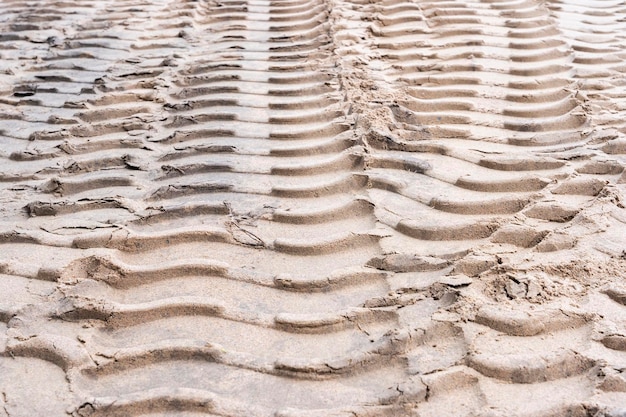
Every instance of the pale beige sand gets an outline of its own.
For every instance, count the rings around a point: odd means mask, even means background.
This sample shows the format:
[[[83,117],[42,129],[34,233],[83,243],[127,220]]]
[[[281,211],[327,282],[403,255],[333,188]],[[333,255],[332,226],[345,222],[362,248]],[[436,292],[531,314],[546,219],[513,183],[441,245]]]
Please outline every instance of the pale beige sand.
[[[493,0],[489,1],[203,0],[1,1],[0,8],[0,416],[185,416],[274,417],[301,416],[625,416],[626,404],[626,3],[619,1]]]

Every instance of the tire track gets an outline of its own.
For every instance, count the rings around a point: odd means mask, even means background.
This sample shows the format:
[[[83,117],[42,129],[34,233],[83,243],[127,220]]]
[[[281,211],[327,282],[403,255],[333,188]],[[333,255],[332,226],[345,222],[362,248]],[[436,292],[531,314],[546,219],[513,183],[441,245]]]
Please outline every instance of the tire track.
[[[19,206],[53,175],[68,169],[73,162],[66,155],[76,154],[71,144],[92,133],[88,126],[80,126],[80,120],[76,115],[76,103],[96,94],[94,86],[116,60],[121,59],[132,41],[124,37],[125,31],[105,20],[111,17],[114,7],[128,7],[132,2],[80,2],[7,2],[2,5],[2,91],[0,99],[3,114],[10,115],[2,118],[3,167],[2,178],[2,228],[11,230],[5,235],[2,256],[2,333],[0,355],[2,374],[0,381],[3,415],[63,415],[78,399],[69,385],[63,370],[54,364],[58,357],[54,348],[37,348],[25,356],[13,354],[15,343],[27,323],[50,315],[55,303],[56,284],[47,267],[58,266],[70,259],[51,248],[43,253],[44,259],[33,255],[34,244],[16,245],[7,242],[36,242],[20,236],[40,228],[36,225],[28,225]],[[95,15],[105,19],[104,24],[89,17]],[[77,220],[71,219],[66,226],[76,227]],[[50,327],[42,335],[56,332]],[[23,232],[13,229],[22,223]],[[41,395],[31,396],[32,390],[39,391]]]
[[[624,290],[616,278],[624,275],[623,139],[622,113],[623,6],[617,2],[590,5],[567,1],[379,2],[300,0],[127,1],[90,3],[3,3],[0,44],[6,78],[1,85],[3,159],[0,278],[7,291],[0,295],[0,364],[10,372],[0,379],[0,407],[8,416],[27,408],[25,384],[41,384],[37,373],[14,384],[25,371],[40,365],[49,371],[56,394],[32,403],[33,414],[47,401],[59,406],[54,415],[200,415],[241,416],[620,415],[623,402]]]
[[[73,104],[75,128],[33,133],[29,139],[54,145],[41,155],[13,155],[13,159],[49,163],[49,155],[71,154],[73,160],[60,169],[39,171],[42,178],[36,190],[53,198],[33,200],[27,207],[32,225],[44,230],[6,234],[5,244],[51,245],[75,261],[51,269],[49,273],[59,282],[55,296],[24,324],[8,343],[11,355],[43,358],[63,368],[81,401],[74,406],[76,416],[106,407],[108,396],[135,393],[119,413],[140,414],[179,407],[195,411],[199,399],[228,393],[228,397],[261,409],[264,416],[281,409],[339,409],[365,405],[380,397],[381,406],[388,409],[402,397],[392,386],[403,372],[404,360],[393,353],[403,351],[411,335],[388,331],[396,327],[395,300],[383,299],[389,288],[385,275],[364,266],[380,250],[371,205],[362,195],[367,178],[360,176],[364,161],[341,100],[327,28],[325,5],[256,3],[247,5],[196,3],[141,10],[165,21],[181,13],[181,24],[164,33],[146,31],[129,42],[126,61],[95,81],[95,98]],[[165,371],[184,377],[178,384],[163,376]],[[342,389],[321,383],[329,378],[341,380]],[[246,386],[266,387],[251,397]],[[195,261],[180,255],[193,252],[202,255]],[[105,20],[114,21],[125,13],[123,8]],[[149,340],[159,328],[168,336]],[[228,408],[229,400],[219,399],[216,406]],[[241,380],[239,391],[233,389],[232,378]],[[183,386],[196,390],[191,400]],[[176,55],[182,44],[186,49],[185,57]],[[308,301],[302,302],[302,292],[312,293]],[[145,406],[144,396],[159,405]],[[156,385],[135,383],[150,378]],[[194,330],[206,329],[201,337]],[[117,139],[126,133],[125,143]]]
[[[612,377],[622,360],[597,345],[620,347],[620,337],[596,336],[601,323],[594,319],[595,310],[563,301],[564,294],[586,300],[601,285],[613,286],[608,276],[620,275],[622,267],[617,250],[624,240],[617,237],[621,215],[608,215],[614,231],[592,239],[588,233],[604,233],[585,220],[605,218],[593,206],[615,213],[624,207],[608,202],[622,193],[614,187],[623,171],[623,161],[598,149],[615,149],[622,133],[603,126],[602,115],[612,99],[588,94],[586,90],[621,77],[621,55],[606,59],[607,46],[617,48],[621,5],[613,4],[601,11],[590,5],[545,2],[389,2],[380,3],[338,2],[336,17],[344,29],[337,31],[345,66],[343,73],[353,111],[362,116],[360,129],[373,155],[402,162],[366,165],[376,217],[394,232],[380,242],[384,250],[393,254],[393,260],[376,264],[380,269],[398,272],[421,270],[406,261],[430,255],[428,266],[439,265],[439,281],[459,288],[457,301],[433,317],[450,321],[463,336],[457,360],[430,373],[415,369],[429,389],[428,401],[415,407],[416,415],[576,415],[620,415],[621,392],[594,394],[594,388],[604,385],[603,365]],[[598,265],[593,245],[601,252],[606,265]],[[604,58],[590,58],[594,51],[604,50]],[[550,397],[539,392],[563,393]],[[582,277],[578,265],[588,271]]]

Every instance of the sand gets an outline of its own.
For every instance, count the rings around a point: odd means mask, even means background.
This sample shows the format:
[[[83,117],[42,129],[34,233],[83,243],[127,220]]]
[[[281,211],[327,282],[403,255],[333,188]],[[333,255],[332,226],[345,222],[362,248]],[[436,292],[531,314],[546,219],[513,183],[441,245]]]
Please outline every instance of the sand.
[[[222,416],[227,417],[470,416],[626,416],[626,3],[619,1],[510,1],[190,0],[4,1],[0,6],[0,416]]]

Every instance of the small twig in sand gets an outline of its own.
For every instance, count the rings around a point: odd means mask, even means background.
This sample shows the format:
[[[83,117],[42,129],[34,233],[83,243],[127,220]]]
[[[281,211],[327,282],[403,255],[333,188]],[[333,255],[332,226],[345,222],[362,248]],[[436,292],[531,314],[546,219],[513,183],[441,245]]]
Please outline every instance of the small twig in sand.
[[[229,210],[229,219],[227,223],[228,229],[234,239],[238,242],[245,245],[257,247],[266,247],[265,243],[260,237],[253,233],[241,227],[232,210],[231,204],[227,202],[224,202],[225,207]],[[238,230],[243,233],[254,241],[255,243],[238,239],[232,229],[233,225]]]

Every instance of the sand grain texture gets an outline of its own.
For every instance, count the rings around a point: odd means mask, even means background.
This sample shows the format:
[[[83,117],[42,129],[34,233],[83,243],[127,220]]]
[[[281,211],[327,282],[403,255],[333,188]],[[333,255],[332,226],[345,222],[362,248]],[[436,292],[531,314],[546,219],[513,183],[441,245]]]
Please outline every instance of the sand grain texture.
[[[497,1],[203,0],[5,1],[0,7],[0,416],[225,416],[232,417],[345,416],[625,416],[626,407],[626,4],[619,1]]]

